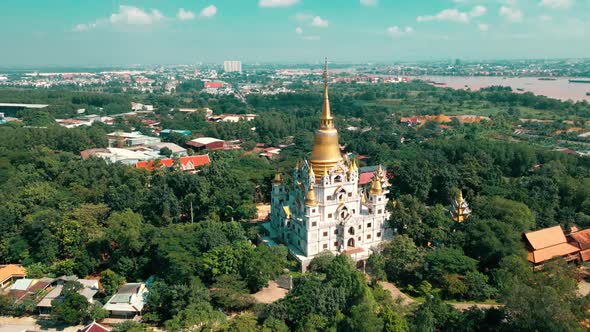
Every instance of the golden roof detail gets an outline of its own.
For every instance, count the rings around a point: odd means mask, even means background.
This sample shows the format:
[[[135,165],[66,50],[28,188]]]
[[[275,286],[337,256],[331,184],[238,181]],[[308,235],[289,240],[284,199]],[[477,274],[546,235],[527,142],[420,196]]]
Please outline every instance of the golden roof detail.
[[[277,172],[275,175],[274,180],[275,181],[273,181],[275,185],[279,185],[282,184],[282,179],[281,174]]]
[[[383,192],[381,181],[377,175],[376,173],[374,177],[373,176],[372,186],[371,184],[370,194],[375,195],[381,195]]]
[[[310,163],[316,174],[320,174],[321,169],[326,167],[330,168],[337,164],[342,158],[338,141],[338,133],[334,125],[334,120],[331,113],[328,89],[328,68],[327,59],[326,59],[324,71],[324,98],[320,120],[320,128],[316,133],[313,147],[310,159]]]
[[[308,206],[315,206],[318,204],[317,199],[315,195],[314,187],[313,183],[311,183],[308,191],[305,198],[305,205]]]

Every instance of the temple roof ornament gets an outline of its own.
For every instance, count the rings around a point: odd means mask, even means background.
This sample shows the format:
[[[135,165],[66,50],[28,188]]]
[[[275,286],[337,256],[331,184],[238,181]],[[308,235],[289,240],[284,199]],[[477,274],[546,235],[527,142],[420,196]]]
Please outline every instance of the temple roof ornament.
[[[305,200],[304,202],[306,206],[316,206],[318,203],[317,199],[315,195],[314,186],[312,182],[306,195]]]
[[[370,194],[375,195],[381,195],[383,192],[382,184],[381,183],[381,178],[377,175],[379,174],[375,174],[373,178],[372,185],[371,184]]]
[[[466,201],[463,197],[461,189],[459,190],[455,199],[453,200],[450,208],[450,212],[454,220],[460,223],[464,222],[467,217],[472,213]]]
[[[343,159],[340,150],[338,140],[338,133],[334,125],[334,120],[331,113],[328,89],[328,64],[326,58],[324,72],[324,98],[320,120],[320,127],[316,134],[310,160],[311,166],[314,170],[316,174],[320,174],[322,168],[331,168]]]
[[[282,179],[281,174],[277,172],[275,175],[273,183],[276,185],[281,185],[282,183]]]

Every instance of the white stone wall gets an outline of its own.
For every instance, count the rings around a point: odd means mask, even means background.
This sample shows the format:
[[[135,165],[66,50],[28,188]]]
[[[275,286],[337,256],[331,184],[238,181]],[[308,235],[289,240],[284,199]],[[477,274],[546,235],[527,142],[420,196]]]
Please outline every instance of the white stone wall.
[[[387,189],[380,195],[368,195],[365,206],[361,204],[362,198],[358,183],[358,170],[351,172],[344,164],[339,164],[329,171],[329,175],[322,178],[313,188],[318,202],[316,206],[304,206],[304,200],[310,184],[315,179],[309,175],[309,164],[305,161],[302,166],[294,171],[294,185],[288,193],[283,186],[273,185],[272,198],[271,224],[282,239],[288,239],[288,244],[294,247],[310,260],[316,255],[325,250],[329,250],[335,253],[348,248],[349,241],[353,239],[354,247],[364,249],[368,251],[390,236],[387,226],[389,215],[386,210],[387,198]],[[288,205],[291,212],[290,218],[285,213],[283,205]],[[343,220],[341,215],[344,210],[347,217]],[[354,232],[353,236],[349,231],[352,226]]]

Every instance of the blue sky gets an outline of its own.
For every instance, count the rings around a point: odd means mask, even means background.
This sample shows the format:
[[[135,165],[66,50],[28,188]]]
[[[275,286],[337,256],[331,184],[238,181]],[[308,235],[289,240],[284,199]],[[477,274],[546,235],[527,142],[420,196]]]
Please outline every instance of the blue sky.
[[[226,59],[237,59],[247,62],[316,62],[326,56],[336,62],[348,62],[434,60],[457,58],[468,59],[580,57],[590,57],[590,0],[0,0],[0,66],[25,65],[175,64],[179,63],[220,62]]]

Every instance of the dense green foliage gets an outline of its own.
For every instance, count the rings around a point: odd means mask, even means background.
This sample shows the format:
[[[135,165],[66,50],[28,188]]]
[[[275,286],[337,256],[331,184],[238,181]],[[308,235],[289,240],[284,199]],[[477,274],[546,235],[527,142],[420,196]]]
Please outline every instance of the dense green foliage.
[[[291,266],[284,247],[270,248],[258,243],[256,229],[245,223],[255,215],[255,202],[268,200],[272,176],[278,168],[288,179],[295,161],[309,153],[320,107],[317,88],[300,83],[298,93],[271,95],[247,95],[245,104],[233,96],[215,96],[200,92],[202,81],[181,83],[173,95],[141,95],[43,90],[0,90],[0,101],[46,103],[53,105],[43,112],[17,111],[26,123],[0,126],[0,263],[23,263],[31,276],[60,275],[99,276],[103,287],[102,300],[113,294],[122,282],[144,280],[154,275],[143,322],[177,332],[184,329],[230,331],[570,331],[579,329],[577,322],[585,318],[588,299],[576,296],[573,267],[550,263],[545,272],[533,273],[524,256],[521,233],[554,225],[590,227],[590,160],[540,147],[536,139],[515,138],[512,132],[520,117],[539,116],[580,122],[590,117],[589,104],[565,102],[493,88],[478,92],[438,89],[421,83],[369,85],[337,84],[332,87],[331,100],[345,151],[369,156],[368,164],[384,164],[391,176],[391,225],[398,235],[369,258],[369,271],[373,280],[389,280],[425,302],[407,307],[393,300],[389,293],[357,271],[346,256],[321,255],[312,262],[311,273],[294,277],[295,287],[285,298],[270,305],[255,304],[251,295]],[[114,127],[96,124],[89,128],[67,129],[54,125],[52,119],[74,115],[77,108],[104,115],[127,112],[131,100],[156,105],[157,111],[146,118],[160,121],[163,128],[191,130],[196,135],[242,140],[247,151],[257,144],[284,145],[279,161],[270,161],[242,152],[210,152],[212,164],[191,175],[177,170],[145,171],[96,159],[79,160],[80,150],[106,146],[105,134],[117,129],[151,132],[138,117],[117,118]],[[402,115],[442,113],[490,115],[493,121],[476,124],[447,123],[446,129],[431,121],[417,128],[398,123]],[[75,291],[68,291],[55,307],[54,319],[71,324],[105,314],[81,302]],[[257,113],[254,121],[234,123],[208,123],[202,113],[176,113],[176,107],[211,107],[215,113]],[[463,224],[452,221],[447,207],[460,189],[474,212]],[[499,309],[458,311],[442,300],[483,301],[492,299],[506,305]],[[15,306],[0,293],[0,314],[20,314],[33,312],[33,302]],[[131,323],[116,327],[121,331],[144,331],[147,326]],[[188,138],[174,134],[168,140],[182,145]]]

